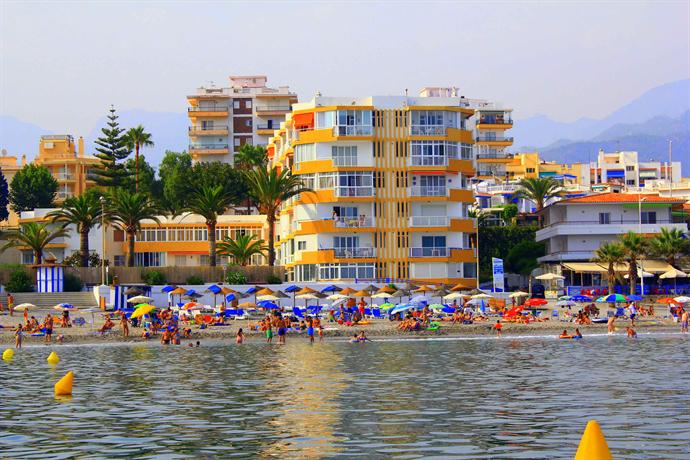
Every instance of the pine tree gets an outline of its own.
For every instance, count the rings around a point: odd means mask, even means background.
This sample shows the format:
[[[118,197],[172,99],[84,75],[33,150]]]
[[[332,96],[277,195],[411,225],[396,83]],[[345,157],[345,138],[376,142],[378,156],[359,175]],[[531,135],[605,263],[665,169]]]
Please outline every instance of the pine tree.
[[[101,164],[95,168],[96,178],[96,183],[101,186],[112,187],[120,187],[125,185],[125,181],[131,174],[122,161],[130,155],[131,151],[124,129],[120,128],[115,108],[111,106],[108,118],[107,127],[101,129],[103,135],[95,141],[97,147],[95,156],[101,160]]]
[[[9,214],[8,209],[9,199],[9,195],[8,184],[6,179],[0,168],[0,221],[8,220]]]

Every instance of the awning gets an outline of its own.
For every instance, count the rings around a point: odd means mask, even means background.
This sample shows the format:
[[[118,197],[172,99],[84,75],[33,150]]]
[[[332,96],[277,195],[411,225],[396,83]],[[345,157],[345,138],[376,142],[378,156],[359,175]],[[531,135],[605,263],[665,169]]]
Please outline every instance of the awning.
[[[297,129],[308,127],[313,128],[314,126],[314,115],[313,111],[308,113],[295,114],[292,118],[294,127]]]
[[[656,177],[656,171],[654,170],[650,171],[640,171],[639,173],[639,177],[643,179],[655,179]]]
[[[582,262],[580,263],[564,263],[563,268],[579,273],[607,273],[607,266],[593,262]],[[644,271],[656,274],[664,273],[674,268],[665,261],[657,260],[643,260],[638,262],[638,266],[642,266]],[[614,268],[616,272],[627,273],[628,271],[628,266],[627,262],[622,264],[617,264]]]
[[[625,176],[625,171],[623,170],[608,170],[606,173],[607,178],[624,178]]]
[[[547,177],[552,177],[556,176],[556,172],[554,171],[552,172],[540,172],[539,175],[540,178]]]
[[[577,273],[606,273],[607,269],[595,263],[591,262],[585,262],[581,263],[564,263],[563,266],[565,269],[570,270]]]

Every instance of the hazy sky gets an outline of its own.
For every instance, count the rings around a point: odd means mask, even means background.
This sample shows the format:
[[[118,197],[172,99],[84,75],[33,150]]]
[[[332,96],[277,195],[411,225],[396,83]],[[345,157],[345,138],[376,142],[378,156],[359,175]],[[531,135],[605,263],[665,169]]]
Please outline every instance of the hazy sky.
[[[456,85],[464,96],[494,99],[515,108],[516,119],[542,113],[564,122],[584,116],[601,118],[651,87],[690,76],[690,1],[654,2],[483,2],[241,2],[179,1],[41,2],[0,0],[0,112],[57,132],[87,133],[112,102],[121,110],[137,108],[153,111],[185,111],[187,94],[210,81],[224,85],[229,74],[267,74],[272,85],[288,84],[306,101],[319,89],[324,95],[402,94],[407,87],[413,95],[422,85]]]

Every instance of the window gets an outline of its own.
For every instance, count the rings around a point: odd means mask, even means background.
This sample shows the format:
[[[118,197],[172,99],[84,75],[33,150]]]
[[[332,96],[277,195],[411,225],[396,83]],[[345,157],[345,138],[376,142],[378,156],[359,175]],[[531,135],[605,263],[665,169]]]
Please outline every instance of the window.
[[[245,102],[245,106],[247,109],[251,109],[252,107],[252,101],[251,99],[247,99]]]
[[[634,166],[626,166],[626,171],[632,171],[636,170],[634,168]]]
[[[657,222],[656,211],[643,211],[641,214],[641,218],[642,224],[656,224]]]
[[[477,274],[476,268],[476,264],[474,263],[465,262],[464,264],[463,262],[463,277],[466,278],[476,278]]]
[[[471,159],[471,145],[467,144],[460,144],[455,142],[433,141],[412,141],[410,145],[411,155],[411,164],[414,166],[438,166],[448,164],[448,159],[454,158],[458,158],[458,151],[461,145],[463,159]]]
[[[245,121],[245,126],[248,127],[252,127],[252,120],[251,118],[247,118]]]
[[[141,253],[135,253],[135,266],[165,266],[165,253],[157,252],[143,252]]]
[[[241,139],[237,137],[235,137],[234,140],[234,145],[235,147],[239,147],[241,144]]]
[[[630,186],[634,186],[635,184],[635,180],[626,180],[626,184]]]
[[[599,224],[605,224],[603,225],[610,224],[610,213],[599,213]]]
[[[125,266],[125,256],[123,255],[115,255],[114,258],[114,266]]]
[[[187,264],[187,256],[185,255],[175,255],[175,265],[178,266],[186,266]]]
[[[454,112],[448,112],[440,110],[415,110],[411,112],[411,135],[445,135],[447,127],[455,128],[458,127],[458,115]],[[460,128],[464,128],[464,124],[461,120]]]
[[[295,146],[294,152],[295,152],[294,156],[295,166],[302,162],[307,161],[316,160],[316,151],[315,146],[312,142],[311,144],[303,144]]]
[[[338,110],[336,118],[338,128],[336,134],[340,136],[369,136],[373,134],[372,119],[372,111],[366,110]]]
[[[240,109],[240,101],[239,99],[235,99],[233,102],[233,108],[236,109]]]
[[[334,166],[357,166],[357,146],[332,146],[332,158]]]
[[[21,251],[21,263],[25,265],[32,265],[34,261],[33,256],[33,252],[31,251]]]
[[[422,236],[422,248],[446,248],[446,236]]]
[[[307,246],[307,242],[305,241],[298,241],[297,246],[298,246],[297,249],[300,250],[306,250]]]
[[[209,264],[209,255],[205,254],[199,256],[199,265],[204,266],[208,266]]]
[[[535,168],[526,168],[526,173],[535,173]]]

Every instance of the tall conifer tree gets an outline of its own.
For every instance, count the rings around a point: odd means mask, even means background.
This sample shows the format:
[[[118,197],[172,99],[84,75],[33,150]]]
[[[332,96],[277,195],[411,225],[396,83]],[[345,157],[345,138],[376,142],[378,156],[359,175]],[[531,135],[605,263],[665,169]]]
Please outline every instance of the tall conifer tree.
[[[98,185],[108,187],[121,187],[126,185],[126,179],[132,174],[127,169],[123,161],[130,155],[131,149],[124,129],[120,128],[115,108],[111,106],[106,127],[102,128],[102,136],[98,138],[95,142],[97,146],[95,156],[100,159],[101,163],[95,169],[96,176],[95,180]]]
[[[0,221],[8,220],[9,214],[8,209],[9,199],[9,193],[8,184],[6,179],[0,168]]]

